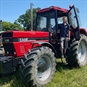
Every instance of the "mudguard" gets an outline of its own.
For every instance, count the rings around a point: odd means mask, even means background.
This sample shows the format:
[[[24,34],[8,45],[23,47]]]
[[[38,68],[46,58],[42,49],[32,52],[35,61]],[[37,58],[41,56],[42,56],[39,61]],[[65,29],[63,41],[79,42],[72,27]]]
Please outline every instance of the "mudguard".
[[[33,41],[33,48],[37,47],[38,46],[46,46],[52,49],[52,50],[55,54],[55,57],[57,57],[57,53],[54,47],[48,42],[35,41],[34,43]]]

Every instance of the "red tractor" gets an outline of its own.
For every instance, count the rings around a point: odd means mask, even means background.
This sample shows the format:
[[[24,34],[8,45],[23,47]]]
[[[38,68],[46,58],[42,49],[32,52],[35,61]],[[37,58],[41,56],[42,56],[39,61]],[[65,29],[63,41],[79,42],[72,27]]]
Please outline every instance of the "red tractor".
[[[57,32],[59,25],[62,21],[63,20],[61,20],[63,16],[67,16],[69,24],[70,24],[71,28],[71,37],[69,43],[69,44],[66,55],[67,55],[67,59],[66,59],[69,66],[76,66],[80,67],[86,65],[87,63],[87,40],[86,38],[87,34],[86,29],[80,28],[79,11],[79,9],[74,6],[70,6],[70,10],[54,6],[51,6],[51,7],[43,9],[38,10],[36,18],[36,23],[35,30],[33,31],[14,31],[4,32],[2,35],[3,41],[2,41],[4,49],[5,49],[5,56],[1,57],[0,60],[0,74],[5,75],[5,74],[9,74],[15,71],[20,64],[20,74],[21,78],[25,84],[29,87],[36,87],[43,86],[50,82],[52,79],[54,75],[56,68],[56,58],[60,58],[61,57],[60,46],[60,36]]]

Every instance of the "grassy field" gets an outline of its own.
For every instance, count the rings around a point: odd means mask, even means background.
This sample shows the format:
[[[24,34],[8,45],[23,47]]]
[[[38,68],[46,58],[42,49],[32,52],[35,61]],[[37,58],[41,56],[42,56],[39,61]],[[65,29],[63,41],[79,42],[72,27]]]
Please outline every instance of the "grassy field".
[[[54,77],[52,82],[45,86],[46,87],[87,87],[87,66],[77,69],[76,68],[72,69],[69,69],[68,66],[64,66],[60,63],[58,61],[57,68],[57,69]],[[20,79],[19,72],[16,72],[15,74],[5,77],[1,77],[0,80],[0,87],[25,87],[21,81]]]

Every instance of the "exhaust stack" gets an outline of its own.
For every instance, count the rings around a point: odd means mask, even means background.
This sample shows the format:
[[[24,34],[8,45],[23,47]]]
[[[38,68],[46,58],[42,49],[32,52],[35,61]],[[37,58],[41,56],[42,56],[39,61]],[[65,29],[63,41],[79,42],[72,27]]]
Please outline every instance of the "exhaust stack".
[[[32,3],[30,3],[30,7],[31,15],[31,30],[33,30],[33,8],[34,4]]]

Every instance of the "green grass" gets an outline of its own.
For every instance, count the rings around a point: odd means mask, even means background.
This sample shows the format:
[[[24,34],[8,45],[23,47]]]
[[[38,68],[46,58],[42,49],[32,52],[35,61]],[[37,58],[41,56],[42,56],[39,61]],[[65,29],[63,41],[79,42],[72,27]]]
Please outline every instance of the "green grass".
[[[57,71],[56,69],[55,75],[52,82],[51,82],[44,87],[87,87],[87,66],[85,66],[81,68],[77,69],[79,68],[69,69],[68,66],[63,66],[59,61],[57,65]],[[15,74],[4,77],[1,77],[0,80],[0,87],[25,87],[21,81],[19,74],[19,72],[16,72]]]

